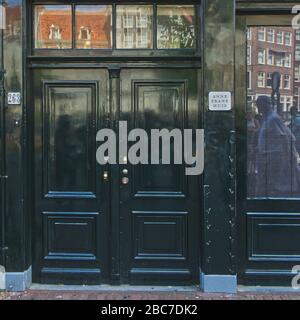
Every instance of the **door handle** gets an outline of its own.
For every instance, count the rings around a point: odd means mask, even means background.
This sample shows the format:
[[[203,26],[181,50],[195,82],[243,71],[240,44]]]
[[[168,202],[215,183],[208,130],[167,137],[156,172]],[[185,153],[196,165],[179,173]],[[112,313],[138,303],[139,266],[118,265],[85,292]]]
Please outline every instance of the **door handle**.
[[[129,178],[127,177],[122,177],[121,182],[123,185],[127,185],[129,182]]]
[[[107,171],[104,171],[103,174],[103,181],[107,182],[108,180],[109,182],[109,175]]]

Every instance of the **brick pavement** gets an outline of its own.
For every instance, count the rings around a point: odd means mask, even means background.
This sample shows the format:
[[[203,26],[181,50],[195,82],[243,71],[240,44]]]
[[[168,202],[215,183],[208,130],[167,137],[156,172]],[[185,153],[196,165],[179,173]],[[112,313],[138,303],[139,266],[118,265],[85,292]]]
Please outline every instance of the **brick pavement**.
[[[240,292],[236,294],[208,294],[197,291],[185,292],[179,291],[161,292],[157,291],[153,292],[139,291],[124,292],[116,291],[65,291],[61,290],[57,291],[47,290],[30,290],[20,293],[16,293],[0,292],[0,300],[222,300],[296,300],[300,300],[300,291],[294,292],[278,292],[274,293],[266,292]]]

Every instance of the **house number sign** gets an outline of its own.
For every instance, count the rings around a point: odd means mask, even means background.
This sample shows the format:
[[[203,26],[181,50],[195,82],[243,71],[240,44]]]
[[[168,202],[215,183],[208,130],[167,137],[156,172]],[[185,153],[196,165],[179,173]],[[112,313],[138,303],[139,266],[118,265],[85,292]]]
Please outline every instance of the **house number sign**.
[[[7,97],[7,101],[8,105],[20,105],[21,103],[21,93],[19,92],[8,92]]]
[[[230,111],[232,106],[231,101],[231,92],[223,91],[220,91],[216,92],[210,92],[209,95],[209,110],[212,111]]]

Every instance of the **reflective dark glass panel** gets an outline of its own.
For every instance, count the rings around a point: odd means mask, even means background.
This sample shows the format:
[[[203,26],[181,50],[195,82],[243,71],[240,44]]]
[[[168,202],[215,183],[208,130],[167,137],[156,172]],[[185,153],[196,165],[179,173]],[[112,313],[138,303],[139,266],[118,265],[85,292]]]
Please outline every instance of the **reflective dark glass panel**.
[[[150,5],[118,5],[116,13],[117,17],[116,33],[117,41],[117,49],[151,49],[153,46],[153,7]]]
[[[157,8],[157,47],[160,49],[194,48],[195,46],[195,7],[192,5],[159,5]]]
[[[34,26],[35,48],[54,49],[65,49],[72,48],[72,7],[69,5],[36,5],[34,8],[35,15]]]
[[[76,25],[76,48],[83,49],[96,49],[111,48],[112,44],[112,6],[106,5],[77,5],[75,13]]]
[[[249,28],[247,32],[247,100],[246,112],[247,122],[247,146],[248,150],[247,163],[247,177],[248,197],[278,198],[299,197],[300,193],[300,71],[300,39],[297,31],[290,27],[258,26]]]

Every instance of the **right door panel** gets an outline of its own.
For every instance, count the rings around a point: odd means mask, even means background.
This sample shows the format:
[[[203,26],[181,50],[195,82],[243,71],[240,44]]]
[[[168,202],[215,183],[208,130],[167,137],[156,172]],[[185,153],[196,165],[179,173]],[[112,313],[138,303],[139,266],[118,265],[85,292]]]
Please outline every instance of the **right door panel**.
[[[190,283],[198,281],[199,263],[201,201],[200,176],[186,176],[185,171],[185,164],[174,165],[172,157],[174,153],[174,142],[171,138],[170,148],[171,160],[171,165],[161,164],[161,157],[158,164],[129,165],[125,158],[125,163],[120,166],[120,182],[121,278],[123,282],[136,283],[157,283],[161,284],[170,283]],[[128,121],[128,131],[134,128],[144,129],[148,133],[149,141],[149,159],[150,157],[150,137],[151,129],[193,129],[200,128],[201,118],[199,98],[199,69],[127,69],[121,71],[121,106],[120,119]],[[128,185],[122,182],[124,177],[129,179]]]

